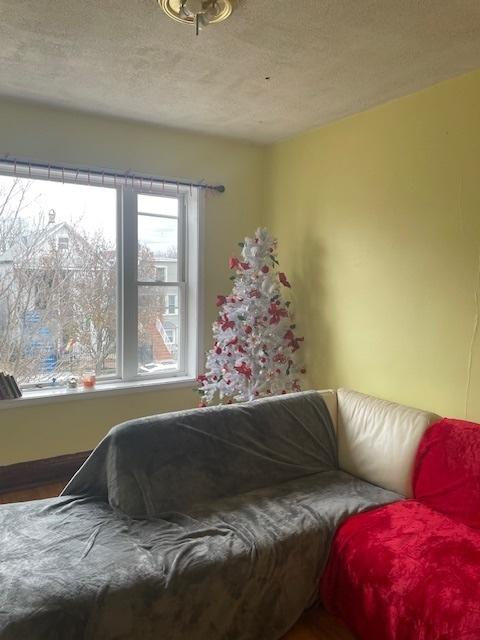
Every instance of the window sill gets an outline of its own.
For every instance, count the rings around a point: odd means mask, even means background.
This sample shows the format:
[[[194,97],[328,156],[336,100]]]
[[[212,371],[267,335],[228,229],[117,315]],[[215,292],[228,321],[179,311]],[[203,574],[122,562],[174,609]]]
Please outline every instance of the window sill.
[[[85,389],[81,386],[76,389],[62,388],[51,388],[26,391],[21,398],[0,401],[0,409],[9,409],[42,404],[62,402],[83,399],[90,399],[115,395],[157,391],[194,387],[197,379],[189,376],[178,376],[170,378],[125,382],[117,381],[109,383],[101,383],[93,389]]]

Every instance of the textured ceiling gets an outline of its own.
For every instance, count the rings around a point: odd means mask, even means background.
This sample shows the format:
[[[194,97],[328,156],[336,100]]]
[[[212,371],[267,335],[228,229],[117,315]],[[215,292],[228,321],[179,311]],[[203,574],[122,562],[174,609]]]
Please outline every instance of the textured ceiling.
[[[233,18],[220,25],[206,28],[197,39],[192,29],[169,20],[152,0],[0,0],[0,95],[23,98],[83,110],[263,142],[274,141],[411,92],[480,66],[480,0],[243,0]]]

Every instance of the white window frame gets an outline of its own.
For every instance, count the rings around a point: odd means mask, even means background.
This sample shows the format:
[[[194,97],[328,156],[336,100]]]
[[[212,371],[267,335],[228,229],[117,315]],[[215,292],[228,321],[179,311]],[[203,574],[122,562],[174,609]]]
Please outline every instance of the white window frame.
[[[202,350],[202,328],[200,319],[203,311],[201,286],[203,261],[201,251],[203,239],[203,192],[200,188],[144,179],[147,188],[142,188],[142,181],[90,173],[86,170],[79,170],[33,168],[28,165],[16,166],[15,170],[0,161],[0,175],[30,179],[114,188],[117,193],[117,323],[116,374],[98,379],[95,389],[107,393],[122,387],[131,390],[142,388],[146,390],[156,383],[171,387],[177,378],[181,386],[196,379]],[[178,286],[179,334],[179,356],[178,367],[164,372],[142,373],[138,371],[138,286]],[[178,200],[178,219],[177,280],[173,282],[166,281],[138,282],[138,257],[138,195],[148,195],[174,198]],[[54,387],[47,385],[40,391],[37,385],[22,385],[25,400],[36,395],[43,400],[47,396],[64,395],[66,390],[60,386]]]
[[[155,195],[148,191],[130,187],[122,187],[121,208],[119,219],[118,246],[122,246],[123,264],[118,264],[119,310],[118,318],[122,314],[123,326],[118,327],[124,352],[119,355],[123,381],[170,378],[174,375],[182,377],[196,377],[198,369],[199,337],[199,273],[200,211],[198,189],[191,189],[186,187],[166,186],[159,195],[178,199],[177,277],[177,281],[139,281],[137,271],[138,260],[136,248],[138,244],[138,215],[160,218],[167,216],[139,212],[137,207],[138,195]],[[174,371],[166,371],[160,374],[138,373],[138,302],[138,290],[139,286],[162,287],[176,287],[178,291],[179,337],[179,355],[178,368]]]

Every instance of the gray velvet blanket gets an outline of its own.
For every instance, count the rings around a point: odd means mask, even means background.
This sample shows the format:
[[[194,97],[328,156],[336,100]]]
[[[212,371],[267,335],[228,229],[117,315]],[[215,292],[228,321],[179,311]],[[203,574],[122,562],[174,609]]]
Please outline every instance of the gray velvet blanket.
[[[334,530],[343,519],[359,510],[398,499],[396,495],[357,479],[337,469],[335,438],[328,412],[319,394],[312,392],[240,405],[178,413],[136,420],[113,428],[58,499],[0,506],[0,639],[6,640],[277,640],[291,627],[315,596]]]

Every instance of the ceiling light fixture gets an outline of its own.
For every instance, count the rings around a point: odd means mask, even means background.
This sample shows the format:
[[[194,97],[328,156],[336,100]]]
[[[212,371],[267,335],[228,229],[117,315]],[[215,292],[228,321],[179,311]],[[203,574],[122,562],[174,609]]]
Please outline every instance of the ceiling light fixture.
[[[231,14],[233,10],[234,0],[157,0],[163,10],[169,17],[178,22],[195,26],[196,35],[198,35],[201,28],[210,24],[215,24],[226,20]]]

